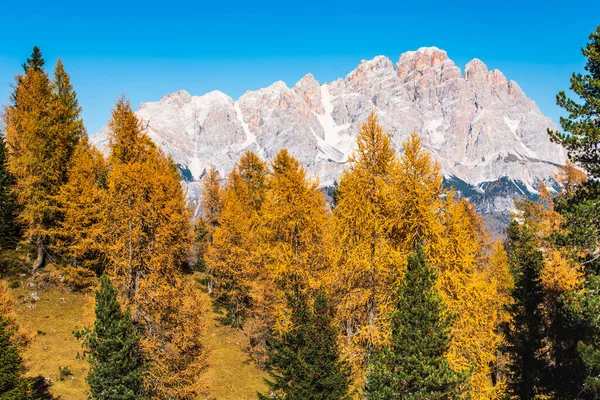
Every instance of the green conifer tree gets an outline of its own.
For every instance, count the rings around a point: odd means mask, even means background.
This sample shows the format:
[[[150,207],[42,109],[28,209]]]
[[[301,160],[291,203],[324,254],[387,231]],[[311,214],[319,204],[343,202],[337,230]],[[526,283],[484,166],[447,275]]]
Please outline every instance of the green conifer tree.
[[[512,292],[513,302],[508,308],[511,319],[510,324],[505,324],[503,328],[506,339],[506,352],[508,356],[507,391],[513,398],[532,399],[547,393],[548,375],[549,371],[548,358],[543,347],[547,332],[547,328],[543,315],[543,307],[544,293],[541,285],[540,276],[543,266],[543,255],[536,243],[536,232],[526,223],[520,223],[514,220],[509,227],[508,232],[507,247],[511,271],[515,282]]]
[[[133,323],[128,308],[123,312],[117,298],[117,292],[107,275],[103,274],[100,280],[100,287],[95,296],[96,301],[95,312],[96,318],[93,329],[75,332],[76,337],[82,338],[90,368],[86,381],[90,384],[90,398],[100,400],[136,400],[146,398],[143,380],[143,375],[147,365],[144,360],[140,346],[140,337]]]
[[[83,121],[80,115],[81,111],[73,86],[61,60],[59,58],[54,71],[52,112],[54,137],[56,143],[54,159],[56,163],[55,167],[60,173],[61,184],[67,180],[67,169],[75,149],[80,141],[85,135],[85,130],[83,125]]]
[[[557,96],[557,104],[567,111],[568,115],[559,119],[564,132],[548,130],[553,141],[562,145],[567,149],[570,161],[583,168],[590,179],[577,183],[555,199],[555,209],[565,218],[561,231],[554,239],[556,244],[572,251],[576,262],[580,263],[584,268],[584,284],[576,291],[563,295],[559,300],[562,322],[559,328],[568,347],[563,353],[564,362],[556,359],[554,379],[560,390],[568,389],[572,397],[600,399],[600,321],[597,310],[600,304],[600,195],[600,30],[600,25],[589,35],[589,41],[581,51],[586,58],[585,73],[574,73],[571,78],[570,90],[577,95],[578,99],[569,98],[563,90]]]
[[[568,150],[570,159],[584,168],[590,176],[596,178],[600,177],[600,158],[597,153],[600,146],[600,124],[598,123],[600,115],[600,24],[589,37],[590,41],[581,51],[587,59],[585,67],[586,74],[574,73],[571,78],[570,90],[577,94],[583,102],[579,103],[572,99],[567,97],[563,90],[557,96],[557,104],[569,112],[568,117],[560,117],[560,124],[565,132],[563,133],[557,131],[547,130],[552,140],[563,145]]]
[[[270,356],[270,367],[269,372],[271,379],[267,381],[269,394],[259,394],[259,399],[285,399],[292,400],[311,399],[336,400],[349,398],[348,392],[350,383],[349,367],[340,357],[340,352],[337,342],[337,332],[333,324],[333,310],[323,289],[317,290],[311,307],[306,291],[302,290],[297,278],[292,278],[291,290],[286,294],[288,307],[291,311],[290,321],[290,329],[279,337],[275,337],[267,343]]]
[[[26,72],[30,66],[35,70],[42,71],[45,64],[45,60],[44,60],[40,49],[38,46],[34,46],[32,51],[31,58],[27,58],[26,63],[22,63],[23,70]]]
[[[17,222],[18,208],[16,201],[11,191],[14,182],[14,178],[7,169],[7,159],[6,144],[3,136],[0,133],[0,249],[13,248],[17,243],[19,236],[19,231]]]
[[[368,373],[365,393],[367,399],[459,399],[467,389],[467,372],[454,372],[445,357],[450,345],[452,316],[448,313],[440,294],[435,289],[437,275],[435,271],[426,261],[426,257],[422,247],[417,245],[416,254],[410,255],[404,278],[399,287],[396,308],[391,317],[392,336],[390,343],[372,354]]]
[[[22,361],[17,347],[13,342],[13,331],[10,327],[7,319],[0,315],[0,400],[22,400],[27,398],[28,388],[27,382],[22,375],[23,369]]]

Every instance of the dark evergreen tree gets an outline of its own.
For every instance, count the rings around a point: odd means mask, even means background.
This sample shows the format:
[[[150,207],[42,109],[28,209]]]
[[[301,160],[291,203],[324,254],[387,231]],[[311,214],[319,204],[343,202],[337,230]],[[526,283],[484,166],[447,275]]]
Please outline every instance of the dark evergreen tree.
[[[3,136],[0,133],[0,249],[13,248],[17,243],[19,236],[19,231],[17,222],[18,208],[16,201],[11,191],[14,184],[14,178],[7,169],[7,160],[6,143]]]
[[[510,324],[506,324],[503,328],[506,339],[506,352],[508,356],[507,387],[508,394],[514,398],[527,399],[533,399],[540,395],[548,394],[547,389],[549,369],[547,355],[544,350],[544,340],[547,334],[547,328],[543,314],[543,306],[544,294],[540,280],[540,276],[543,265],[543,254],[537,247],[537,243],[533,229],[526,224],[521,224],[513,220],[508,229],[507,248],[511,270],[515,283],[512,291],[513,303],[507,308],[512,319]]]
[[[454,372],[445,357],[451,341],[451,328],[452,316],[448,314],[440,294],[435,289],[437,274],[426,261],[423,249],[417,245],[416,254],[410,255],[404,278],[399,287],[396,308],[391,317],[392,338],[389,344],[374,352],[370,361],[366,387],[366,399],[457,399],[462,397],[467,388],[467,372]]]
[[[574,73],[571,78],[570,90],[579,96],[582,101],[581,104],[567,97],[565,92],[561,91],[557,96],[557,104],[568,112],[568,117],[560,117],[560,123],[565,133],[548,130],[553,141],[562,144],[568,151],[571,160],[585,169],[592,178],[600,178],[600,158],[598,153],[600,146],[600,24],[589,37],[590,41],[581,51],[587,59],[585,67],[586,74]]]
[[[76,337],[82,338],[87,357],[90,364],[90,369],[86,380],[90,386],[90,398],[101,400],[134,400],[146,398],[143,380],[143,374],[147,367],[140,346],[140,337],[133,323],[128,309],[123,312],[117,298],[117,291],[112,284],[108,276],[104,273],[100,280],[100,287],[95,296],[96,301],[95,312],[96,318],[93,329],[75,332]]]
[[[561,357],[556,359],[554,365],[554,380],[557,384],[557,395],[561,396],[560,390],[570,390],[562,398],[600,398],[600,322],[597,311],[600,305],[600,204],[600,24],[589,37],[589,41],[582,52],[586,59],[585,72],[572,74],[570,90],[580,97],[578,101],[568,98],[563,90],[557,96],[557,104],[568,112],[568,116],[559,119],[564,132],[548,131],[552,140],[563,145],[568,151],[570,160],[587,172],[589,179],[555,199],[555,208],[564,218],[563,230],[553,239],[557,245],[573,250],[577,262],[584,266],[585,282],[581,290],[563,295],[559,300],[562,321],[552,321],[563,337],[559,344],[554,339],[552,345],[562,351]]]
[[[78,144],[81,139],[85,134],[85,130],[81,116],[81,108],[78,102],[76,93],[70,81],[70,77],[65,70],[61,59],[58,59],[54,72],[54,79],[52,83],[53,94],[52,109],[52,129],[54,130],[55,150],[56,153],[54,159],[56,164],[55,168],[60,172],[62,183],[66,182],[67,176],[67,167]]]
[[[0,315],[0,400],[22,400],[27,398],[28,388],[27,382],[22,375],[24,369],[22,363],[17,346],[13,342],[13,331],[10,327],[7,319]]]
[[[30,66],[35,70],[42,71],[45,64],[45,60],[44,60],[40,49],[38,46],[34,46],[32,51],[31,58],[27,58],[26,63],[21,64],[25,73]]]
[[[333,310],[323,289],[316,291],[312,308],[309,303],[307,292],[301,288],[298,282],[291,284],[291,291],[286,294],[288,307],[291,311],[290,322],[290,330],[277,337],[273,337],[268,343],[270,362],[269,373],[272,379],[267,381],[269,393],[265,395],[259,394],[259,399],[278,399],[299,400],[312,399],[333,400],[349,398],[350,373],[347,364],[341,360],[337,339],[338,334],[332,322]]]
[[[561,300],[563,313],[565,320],[562,328],[570,333],[569,337],[572,348],[568,354],[572,358],[564,360],[557,360],[556,364],[560,367],[556,371],[555,377],[557,398],[600,399],[600,352],[598,348],[598,339],[600,335],[600,315],[598,311],[600,307],[600,279],[597,275],[593,274],[586,279],[585,285],[582,289],[565,294]]]

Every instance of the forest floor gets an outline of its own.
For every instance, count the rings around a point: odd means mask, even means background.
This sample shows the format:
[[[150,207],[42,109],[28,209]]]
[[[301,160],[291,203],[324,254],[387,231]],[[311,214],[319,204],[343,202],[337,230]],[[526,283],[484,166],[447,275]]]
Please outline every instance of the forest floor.
[[[15,311],[19,324],[28,330],[34,339],[22,353],[28,376],[42,378],[50,384],[49,391],[56,399],[71,400],[83,400],[87,398],[88,385],[85,381],[88,364],[81,356],[82,348],[72,332],[93,324],[93,292],[72,292],[43,278],[44,274],[50,275],[52,270],[42,271],[33,284],[23,269],[17,267],[27,261],[24,253],[3,251],[0,255],[0,263],[10,261],[10,269],[3,268],[1,277],[9,282],[12,296],[15,302]],[[210,391],[201,399],[255,399],[257,392],[265,390],[264,380],[266,373],[257,368],[246,352],[247,340],[241,331],[222,324],[220,316],[217,312],[211,312],[206,318],[206,329],[204,342],[209,352],[209,365],[202,377]],[[196,283],[195,277],[189,276]],[[206,300],[211,301],[207,294]]]

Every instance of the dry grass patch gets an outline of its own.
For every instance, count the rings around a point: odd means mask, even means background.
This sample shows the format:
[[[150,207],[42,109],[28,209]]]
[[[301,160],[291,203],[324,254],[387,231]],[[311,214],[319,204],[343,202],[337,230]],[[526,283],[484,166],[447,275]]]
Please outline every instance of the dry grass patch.
[[[50,379],[50,390],[53,395],[64,400],[78,400],[85,399],[88,386],[85,381],[88,365],[86,361],[76,356],[82,352],[80,344],[71,333],[75,330],[83,328],[86,322],[85,317],[93,302],[93,294],[74,293],[55,287],[41,290],[34,287],[29,287],[25,281],[26,285],[13,290],[12,294],[16,301],[15,310],[19,324],[27,329],[34,335],[34,339],[23,353],[24,362],[28,370],[27,375],[35,377],[40,376]],[[59,368],[67,368],[72,374],[61,379]],[[32,301],[32,293],[36,293],[40,300]]]
[[[209,387],[210,394],[206,399],[229,400],[257,399],[257,392],[263,392],[267,389],[263,379],[267,377],[266,372],[260,370],[250,358],[246,351],[247,345],[247,339],[240,330],[225,326],[220,323],[218,314],[213,314],[207,325],[205,344],[209,350],[209,366],[206,371],[204,377]]]

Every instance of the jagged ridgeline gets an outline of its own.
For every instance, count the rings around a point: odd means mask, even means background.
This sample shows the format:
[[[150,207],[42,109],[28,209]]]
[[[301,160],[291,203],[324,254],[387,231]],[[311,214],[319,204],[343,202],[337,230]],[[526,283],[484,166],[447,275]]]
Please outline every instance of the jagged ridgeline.
[[[147,123],[149,136],[179,164],[189,185],[188,197],[193,204],[199,199],[199,179],[210,164],[226,176],[244,151],[251,150],[269,161],[281,148],[287,148],[307,169],[309,176],[318,177],[322,187],[332,186],[340,176],[355,145],[356,134],[370,112],[375,110],[383,127],[392,133],[392,145],[397,151],[412,132],[418,132],[424,145],[440,162],[446,181],[477,203],[479,212],[508,220],[508,210],[513,208],[512,197],[535,195],[537,181],[552,182],[557,165],[564,165],[567,153],[560,147],[550,142],[545,130],[556,127],[523,92],[516,82],[507,80],[499,70],[490,71],[478,58],[469,62],[462,71],[442,50],[432,47],[402,54],[396,64],[382,55],[361,63],[344,78],[322,85],[309,73],[289,89],[281,80],[266,88],[247,92],[236,101],[217,90],[200,97],[181,91],[163,97],[160,101],[142,104],[136,114]],[[92,141],[101,148],[106,144],[106,130],[101,130]]]

